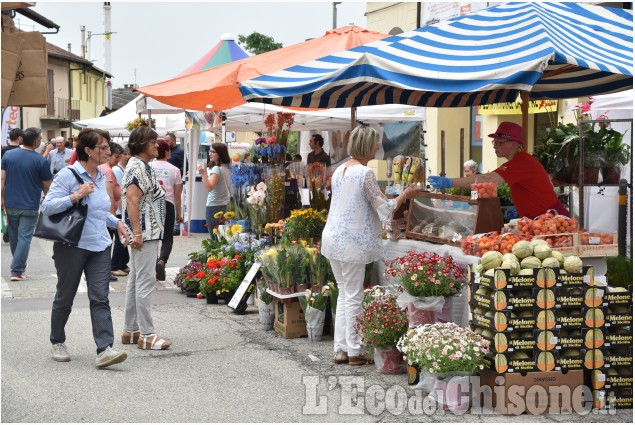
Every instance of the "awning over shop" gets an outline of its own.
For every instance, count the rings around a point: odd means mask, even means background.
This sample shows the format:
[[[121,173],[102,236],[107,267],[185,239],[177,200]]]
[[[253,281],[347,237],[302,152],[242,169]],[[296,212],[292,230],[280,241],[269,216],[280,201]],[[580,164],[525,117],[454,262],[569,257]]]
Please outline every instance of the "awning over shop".
[[[504,4],[421,28],[373,43],[330,55],[244,82],[239,87],[246,100],[296,107],[325,108],[394,103],[439,107],[456,107],[516,101],[520,91],[528,92],[530,99],[568,98],[615,92],[632,88],[633,36],[633,11],[595,6],[589,4],[528,2]]]

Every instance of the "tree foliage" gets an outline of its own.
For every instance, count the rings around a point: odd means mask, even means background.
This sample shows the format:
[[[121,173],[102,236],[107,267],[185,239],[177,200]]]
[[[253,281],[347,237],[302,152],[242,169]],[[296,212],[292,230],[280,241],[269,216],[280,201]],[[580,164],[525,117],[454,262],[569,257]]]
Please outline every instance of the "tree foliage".
[[[239,44],[249,52],[255,55],[278,49],[283,47],[283,43],[277,43],[272,37],[256,32],[254,32],[247,36],[239,35],[238,40]]]

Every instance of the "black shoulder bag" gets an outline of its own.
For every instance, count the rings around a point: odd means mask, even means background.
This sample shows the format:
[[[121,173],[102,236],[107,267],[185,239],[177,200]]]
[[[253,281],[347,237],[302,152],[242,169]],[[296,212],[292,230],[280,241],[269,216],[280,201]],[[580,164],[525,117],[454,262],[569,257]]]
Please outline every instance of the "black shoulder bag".
[[[47,216],[40,212],[34,235],[36,237],[75,246],[79,243],[88,211],[88,205],[80,201],[67,210],[53,215]],[[81,186],[84,182],[75,170],[69,167],[70,170],[74,175]]]

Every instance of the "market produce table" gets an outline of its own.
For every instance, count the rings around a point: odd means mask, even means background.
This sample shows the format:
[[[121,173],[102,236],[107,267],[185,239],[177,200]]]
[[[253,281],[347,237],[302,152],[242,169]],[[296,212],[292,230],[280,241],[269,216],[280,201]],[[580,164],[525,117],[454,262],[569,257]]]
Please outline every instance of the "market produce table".
[[[428,242],[410,239],[400,239],[396,241],[385,240],[384,243],[386,254],[385,260],[389,261],[395,258],[406,255],[409,251],[424,252],[432,252],[444,256],[452,256],[455,261],[467,270],[467,266],[479,262],[479,257],[466,255],[462,252],[460,247],[430,243]],[[467,287],[464,288],[460,296],[453,297],[453,302],[452,321],[461,326],[466,327],[468,323],[467,292]],[[392,283],[387,281],[384,275],[385,267],[384,261],[378,261],[374,263],[372,275],[371,276],[371,284],[388,285]]]

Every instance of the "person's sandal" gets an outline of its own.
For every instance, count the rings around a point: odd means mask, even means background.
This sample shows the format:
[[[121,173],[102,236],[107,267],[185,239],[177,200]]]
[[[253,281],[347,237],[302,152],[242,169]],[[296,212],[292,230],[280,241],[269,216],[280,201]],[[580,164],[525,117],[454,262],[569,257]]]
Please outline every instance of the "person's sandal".
[[[140,331],[136,331],[132,332],[128,331],[124,331],[121,335],[121,340],[122,344],[137,344],[140,337]]]
[[[348,363],[349,359],[349,358],[346,352],[342,351],[339,351],[335,353],[334,359],[334,363],[339,364],[341,364]]]
[[[348,364],[352,366],[359,366],[369,364],[369,360],[367,356],[365,355],[361,355],[357,356],[349,356],[348,359]]]
[[[170,342],[158,337],[158,335],[154,334],[144,336],[140,336],[138,340],[138,348],[145,350],[163,350],[167,349],[171,346],[171,342]]]

